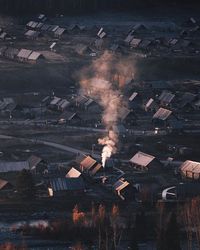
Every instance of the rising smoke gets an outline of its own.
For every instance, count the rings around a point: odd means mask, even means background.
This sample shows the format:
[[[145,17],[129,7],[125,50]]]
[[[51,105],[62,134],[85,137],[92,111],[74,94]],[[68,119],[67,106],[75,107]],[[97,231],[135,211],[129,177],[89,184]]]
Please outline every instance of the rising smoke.
[[[130,63],[128,67],[127,59],[124,64],[120,62],[116,61],[112,54],[106,51],[101,57],[93,61],[92,65],[83,70],[81,76],[82,76],[81,83],[81,94],[89,96],[100,104],[103,109],[102,121],[108,131],[108,135],[106,137],[98,139],[98,143],[104,146],[102,152],[102,166],[105,168],[106,160],[112,156],[112,154],[116,153],[118,141],[118,136],[113,130],[113,126],[118,124],[119,118],[119,111],[122,106],[126,106],[126,102],[124,101],[122,93],[119,85],[115,85],[110,81],[112,75],[117,73],[120,75],[119,71],[123,71],[123,75],[127,74],[127,70],[130,70]]]

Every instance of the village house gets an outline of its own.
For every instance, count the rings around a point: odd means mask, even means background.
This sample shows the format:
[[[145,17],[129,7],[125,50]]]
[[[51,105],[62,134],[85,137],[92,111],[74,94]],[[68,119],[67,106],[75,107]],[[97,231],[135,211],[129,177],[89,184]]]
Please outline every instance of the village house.
[[[190,161],[192,160],[187,160],[181,164],[180,168],[180,172],[183,178],[186,178],[194,180],[200,180],[200,162]]]
[[[85,186],[82,178],[53,178],[51,179],[50,179],[48,187],[48,193],[50,197],[61,197],[71,195],[81,195],[83,192],[84,194]]]
[[[160,171],[162,168],[162,166],[160,162],[153,156],[139,151],[139,152],[134,155],[130,160],[130,165],[134,167],[134,169],[141,171],[156,172]]]

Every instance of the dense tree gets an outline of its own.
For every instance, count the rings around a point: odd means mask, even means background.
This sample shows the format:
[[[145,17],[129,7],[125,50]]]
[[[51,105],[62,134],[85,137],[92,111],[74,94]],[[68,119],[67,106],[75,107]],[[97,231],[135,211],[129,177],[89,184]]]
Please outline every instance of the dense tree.
[[[27,199],[31,199],[35,197],[35,187],[33,178],[31,172],[24,169],[19,174],[17,178],[17,182],[16,185],[17,191],[21,198]]]
[[[180,232],[179,225],[177,221],[177,217],[175,213],[172,213],[170,216],[168,224],[166,229],[165,238],[165,249],[176,250],[181,250],[180,243]]]

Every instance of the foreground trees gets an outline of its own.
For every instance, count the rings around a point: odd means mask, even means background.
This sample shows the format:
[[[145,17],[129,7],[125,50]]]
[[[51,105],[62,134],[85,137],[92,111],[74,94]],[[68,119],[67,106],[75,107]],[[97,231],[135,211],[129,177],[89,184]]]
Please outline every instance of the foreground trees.
[[[16,188],[18,193],[20,197],[20,198],[27,199],[31,199],[35,197],[35,187],[33,178],[31,172],[24,169],[19,174],[17,178]]]

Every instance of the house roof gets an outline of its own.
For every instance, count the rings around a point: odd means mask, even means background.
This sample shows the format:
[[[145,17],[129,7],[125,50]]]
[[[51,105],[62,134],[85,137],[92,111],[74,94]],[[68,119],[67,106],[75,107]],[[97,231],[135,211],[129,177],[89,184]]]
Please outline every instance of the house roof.
[[[25,34],[25,36],[30,37],[35,37],[35,38],[39,36],[40,34],[40,32],[32,30],[28,30]]]
[[[35,61],[41,57],[43,55],[41,53],[33,51],[29,56],[28,59],[31,60]]]
[[[28,59],[28,58],[32,52],[31,50],[23,49],[21,49],[18,54],[17,57],[21,58]]]
[[[58,27],[60,28],[56,29],[56,31],[54,31],[54,34],[60,36],[67,30],[63,28]]]
[[[144,41],[143,39],[139,45],[139,47],[144,49],[151,45],[152,43],[152,41],[150,40],[144,39]]]
[[[134,47],[135,48],[139,46],[139,45],[142,40],[138,38],[133,38],[130,43],[131,47]]]
[[[101,27],[97,34],[97,36],[101,38],[102,39],[103,38],[107,35],[103,28]]]
[[[91,53],[89,52],[93,52],[93,49],[86,45],[82,44],[78,44],[75,48],[76,52],[80,54],[82,54],[86,52]]]
[[[113,187],[115,191],[120,191],[127,187],[127,186],[131,184],[129,182],[122,179],[119,179],[118,181],[114,183]]]
[[[163,102],[167,104],[172,103],[170,102],[174,99],[175,95],[169,92],[164,90],[159,97],[159,99],[162,103]]]
[[[138,31],[139,30],[147,30],[148,28],[143,24],[136,24],[133,28],[133,29]]]
[[[82,31],[83,30],[86,28],[84,25],[76,24],[71,24],[68,28],[68,30],[72,31],[74,29],[78,29]]]
[[[42,160],[43,159],[35,155],[31,155],[28,159],[27,161],[28,161],[30,168],[31,169],[37,167],[37,166]]]
[[[61,109],[65,109],[66,107],[70,105],[70,102],[65,99],[61,99],[63,100],[59,101],[58,105]]]
[[[154,102],[154,99],[152,98],[151,97],[145,105],[145,108],[149,108]]]
[[[53,190],[54,191],[63,191],[83,190],[84,188],[84,183],[82,179],[83,178],[55,178],[50,180],[50,186]]]
[[[128,34],[128,35],[125,39],[124,41],[127,43],[130,43],[133,39],[134,38],[133,34]]]
[[[42,31],[46,31],[52,26],[45,24],[44,24],[41,28]]]
[[[86,156],[80,163],[81,167],[84,169],[89,169],[97,163],[95,159],[94,159],[90,156]]]
[[[172,111],[168,110],[169,109],[159,108],[159,110],[154,114],[153,119],[159,119],[164,121],[165,120],[172,114]]]
[[[3,56],[5,51],[7,50],[7,49],[6,45],[5,47],[0,48],[0,55]]]
[[[54,42],[50,45],[50,49],[53,49],[56,45],[58,43]]]
[[[61,98],[54,96],[55,97],[51,100],[50,105],[54,105],[58,104],[58,103],[61,99]]]
[[[9,47],[5,50],[5,54],[8,55],[12,56],[13,55],[14,56],[18,54],[19,53],[19,49],[13,48],[14,47]]]
[[[9,162],[1,161],[0,164],[0,171],[1,173],[8,172],[17,172],[22,170],[25,169],[29,170],[30,168],[29,169],[29,165],[28,161],[13,162]]]
[[[78,113],[74,112],[65,111],[65,112],[61,114],[60,119],[63,119],[67,121],[71,121],[77,114]]]
[[[89,99],[85,96],[80,95],[75,98],[76,103],[84,105],[88,100]]]
[[[124,125],[120,124],[116,125],[114,125],[112,126],[112,130],[116,133],[121,134],[122,133],[126,133],[126,127],[125,129]]]
[[[9,182],[5,180],[1,179],[0,180],[0,190],[4,188],[8,183],[9,185]]]
[[[191,160],[186,160],[186,161],[182,163],[180,167],[181,171],[186,173],[187,172],[191,172],[195,174],[200,174],[200,162],[190,161]]]
[[[188,104],[192,103],[195,99],[197,95],[194,94],[189,92],[186,92],[186,94],[185,92],[181,98],[180,107],[183,107]]]
[[[90,171],[90,175],[92,176],[96,174],[102,167],[103,166],[99,163],[94,166],[96,167],[93,167]]]
[[[155,158],[154,156],[144,153],[139,151],[139,152],[134,155],[130,160],[131,163],[141,166],[147,167]]]
[[[77,178],[81,176],[81,172],[76,169],[72,167],[66,175],[65,177],[68,178]]]
[[[118,115],[121,120],[124,120],[131,112],[131,110],[125,107],[121,107],[118,112]]]
[[[0,35],[0,39],[5,39],[7,35],[8,36],[9,35],[5,32],[2,32]]]
[[[132,92],[134,93],[130,96],[129,101],[131,102],[135,99],[138,94],[137,92]]]

